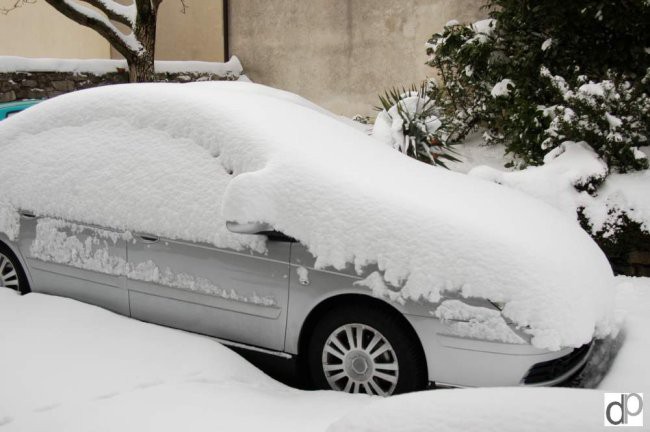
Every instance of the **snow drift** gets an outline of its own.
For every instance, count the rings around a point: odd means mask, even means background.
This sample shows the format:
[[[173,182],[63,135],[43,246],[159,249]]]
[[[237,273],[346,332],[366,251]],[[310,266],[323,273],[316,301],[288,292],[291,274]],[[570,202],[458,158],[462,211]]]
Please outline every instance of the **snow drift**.
[[[317,266],[340,269],[351,263],[362,274],[367,266],[376,264],[388,289],[398,291],[401,298],[437,302],[446,290],[505,303],[503,314],[531,334],[534,346],[551,349],[581,345],[609,329],[612,274],[604,255],[580,228],[550,206],[504,187],[420,163],[392,150],[296,96],[250,83],[219,82],[215,83],[121,85],[82,91],[49,100],[0,124],[0,152],[3,162],[0,174],[0,200],[3,204],[0,226],[15,230],[15,210],[24,209],[47,216],[213,244],[219,247],[264,249],[264,237],[229,233],[224,226],[227,220],[242,222],[264,221],[305,244],[317,258]]]
[[[421,432],[425,431],[448,432],[479,432],[488,431],[511,432],[531,432],[545,430],[562,432],[585,431],[602,431],[603,399],[602,391],[561,388],[494,388],[488,389],[439,390],[395,396],[367,405],[332,424],[326,432]]]

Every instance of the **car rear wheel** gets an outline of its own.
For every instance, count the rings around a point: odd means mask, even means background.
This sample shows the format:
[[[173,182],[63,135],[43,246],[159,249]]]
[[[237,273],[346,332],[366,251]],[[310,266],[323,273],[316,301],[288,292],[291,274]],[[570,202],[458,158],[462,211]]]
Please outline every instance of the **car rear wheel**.
[[[0,288],[6,288],[14,290],[22,294],[30,293],[30,290],[27,279],[18,259],[16,257],[6,246],[0,244]]]
[[[308,363],[313,384],[318,388],[357,393],[385,396],[424,389],[427,383],[426,364],[417,339],[397,315],[371,304],[366,306],[342,307],[330,311],[316,324],[308,347]]]

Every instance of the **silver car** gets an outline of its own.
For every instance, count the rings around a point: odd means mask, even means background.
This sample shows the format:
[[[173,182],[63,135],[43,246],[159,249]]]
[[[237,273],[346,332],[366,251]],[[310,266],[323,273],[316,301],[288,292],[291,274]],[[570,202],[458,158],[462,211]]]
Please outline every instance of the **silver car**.
[[[262,235],[267,237],[265,253],[217,247],[211,244],[155,235],[127,226],[120,230],[50,214],[38,214],[27,204],[19,208],[14,226],[19,226],[12,238],[0,229],[0,285],[23,293],[36,292],[66,297],[102,307],[132,318],[210,336],[226,344],[288,358],[297,356],[304,366],[314,387],[382,396],[424,389],[432,383],[439,386],[487,386],[552,385],[567,379],[585,364],[591,345],[552,351],[534,348],[526,331],[503,318],[513,335],[513,340],[508,342],[458,335],[452,323],[432,316],[435,304],[416,301],[393,301],[373,296],[371,290],[357,283],[377,269],[368,267],[359,275],[352,266],[343,270],[317,268],[314,257],[303,244],[263,223],[240,224],[228,221],[227,230],[240,235]],[[479,298],[462,298],[463,303],[487,309],[498,315],[501,305]],[[49,101],[34,109],[36,113],[46,113]],[[16,120],[28,122],[28,116]]]

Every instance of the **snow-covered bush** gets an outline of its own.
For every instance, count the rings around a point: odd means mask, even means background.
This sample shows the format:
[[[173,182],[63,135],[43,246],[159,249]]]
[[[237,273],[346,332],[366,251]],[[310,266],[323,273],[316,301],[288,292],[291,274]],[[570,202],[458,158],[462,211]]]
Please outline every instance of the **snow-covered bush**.
[[[590,146],[583,142],[578,143],[566,141],[546,155],[543,166],[530,166],[522,170],[507,172],[483,165],[472,169],[468,174],[509,187],[519,190],[548,203],[559,209],[569,217],[577,220],[599,245],[618,272],[636,274],[639,270],[634,268],[629,261],[630,254],[636,252],[650,252],[650,169],[625,173],[609,173],[607,165]]]
[[[412,87],[409,91],[393,89],[380,96],[381,107],[378,107],[379,113],[374,123],[373,135],[402,153],[429,164],[445,166],[445,161],[456,161],[448,140],[449,134],[439,118],[438,110],[433,100],[429,95],[430,91],[426,83],[419,88]]]
[[[543,67],[541,73],[543,78],[548,79],[550,88],[554,89],[562,99],[561,103],[548,108],[545,112],[551,120],[549,127],[544,132],[545,139],[542,143],[542,149],[556,146],[558,142],[568,139],[584,139],[596,150],[610,166],[616,167],[621,171],[647,168],[648,164],[646,155],[638,149],[641,145],[647,145],[650,134],[650,95],[647,88],[650,80],[650,67],[639,85],[634,85],[623,76],[616,76],[608,74],[607,79],[597,82],[587,81],[586,75],[578,77],[576,84],[572,86],[565,81],[563,77],[552,75],[549,70]]]
[[[441,33],[435,33],[427,43],[428,62],[438,73],[442,84],[431,95],[442,110],[441,122],[456,122],[456,140],[462,140],[466,132],[479,125],[487,129],[486,139],[490,142],[503,143],[522,165],[541,164],[545,154],[567,140],[588,142],[612,169],[624,171],[646,168],[648,164],[636,148],[647,144],[650,133],[650,78],[650,3],[644,0],[617,2],[582,0],[571,1],[489,0],[485,4],[491,18],[471,25],[462,25],[455,21],[449,22]]]

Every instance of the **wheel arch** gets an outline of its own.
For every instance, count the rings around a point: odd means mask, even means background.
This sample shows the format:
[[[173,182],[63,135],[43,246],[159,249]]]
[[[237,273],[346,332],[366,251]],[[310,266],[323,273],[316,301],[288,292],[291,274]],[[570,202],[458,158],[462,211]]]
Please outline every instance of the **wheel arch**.
[[[29,269],[25,260],[20,250],[16,244],[10,240],[4,233],[0,233],[0,246],[8,249],[16,258],[19,262],[22,268],[22,270],[27,280],[29,290],[33,290],[34,285],[31,276]]]
[[[299,359],[306,352],[310,334],[312,333],[318,320],[331,311],[343,305],[357,304],[360,305],[372,305],[385,311],[398,319],[417,345],[419,351],[425,367],[427,367],[427,361],[422,342],[414,327],[399,309],[385,301],[366,294],[354,293],[340,293],[324,299],[315,306],[308,314],[301,327],[298,339],[298,351]]]

